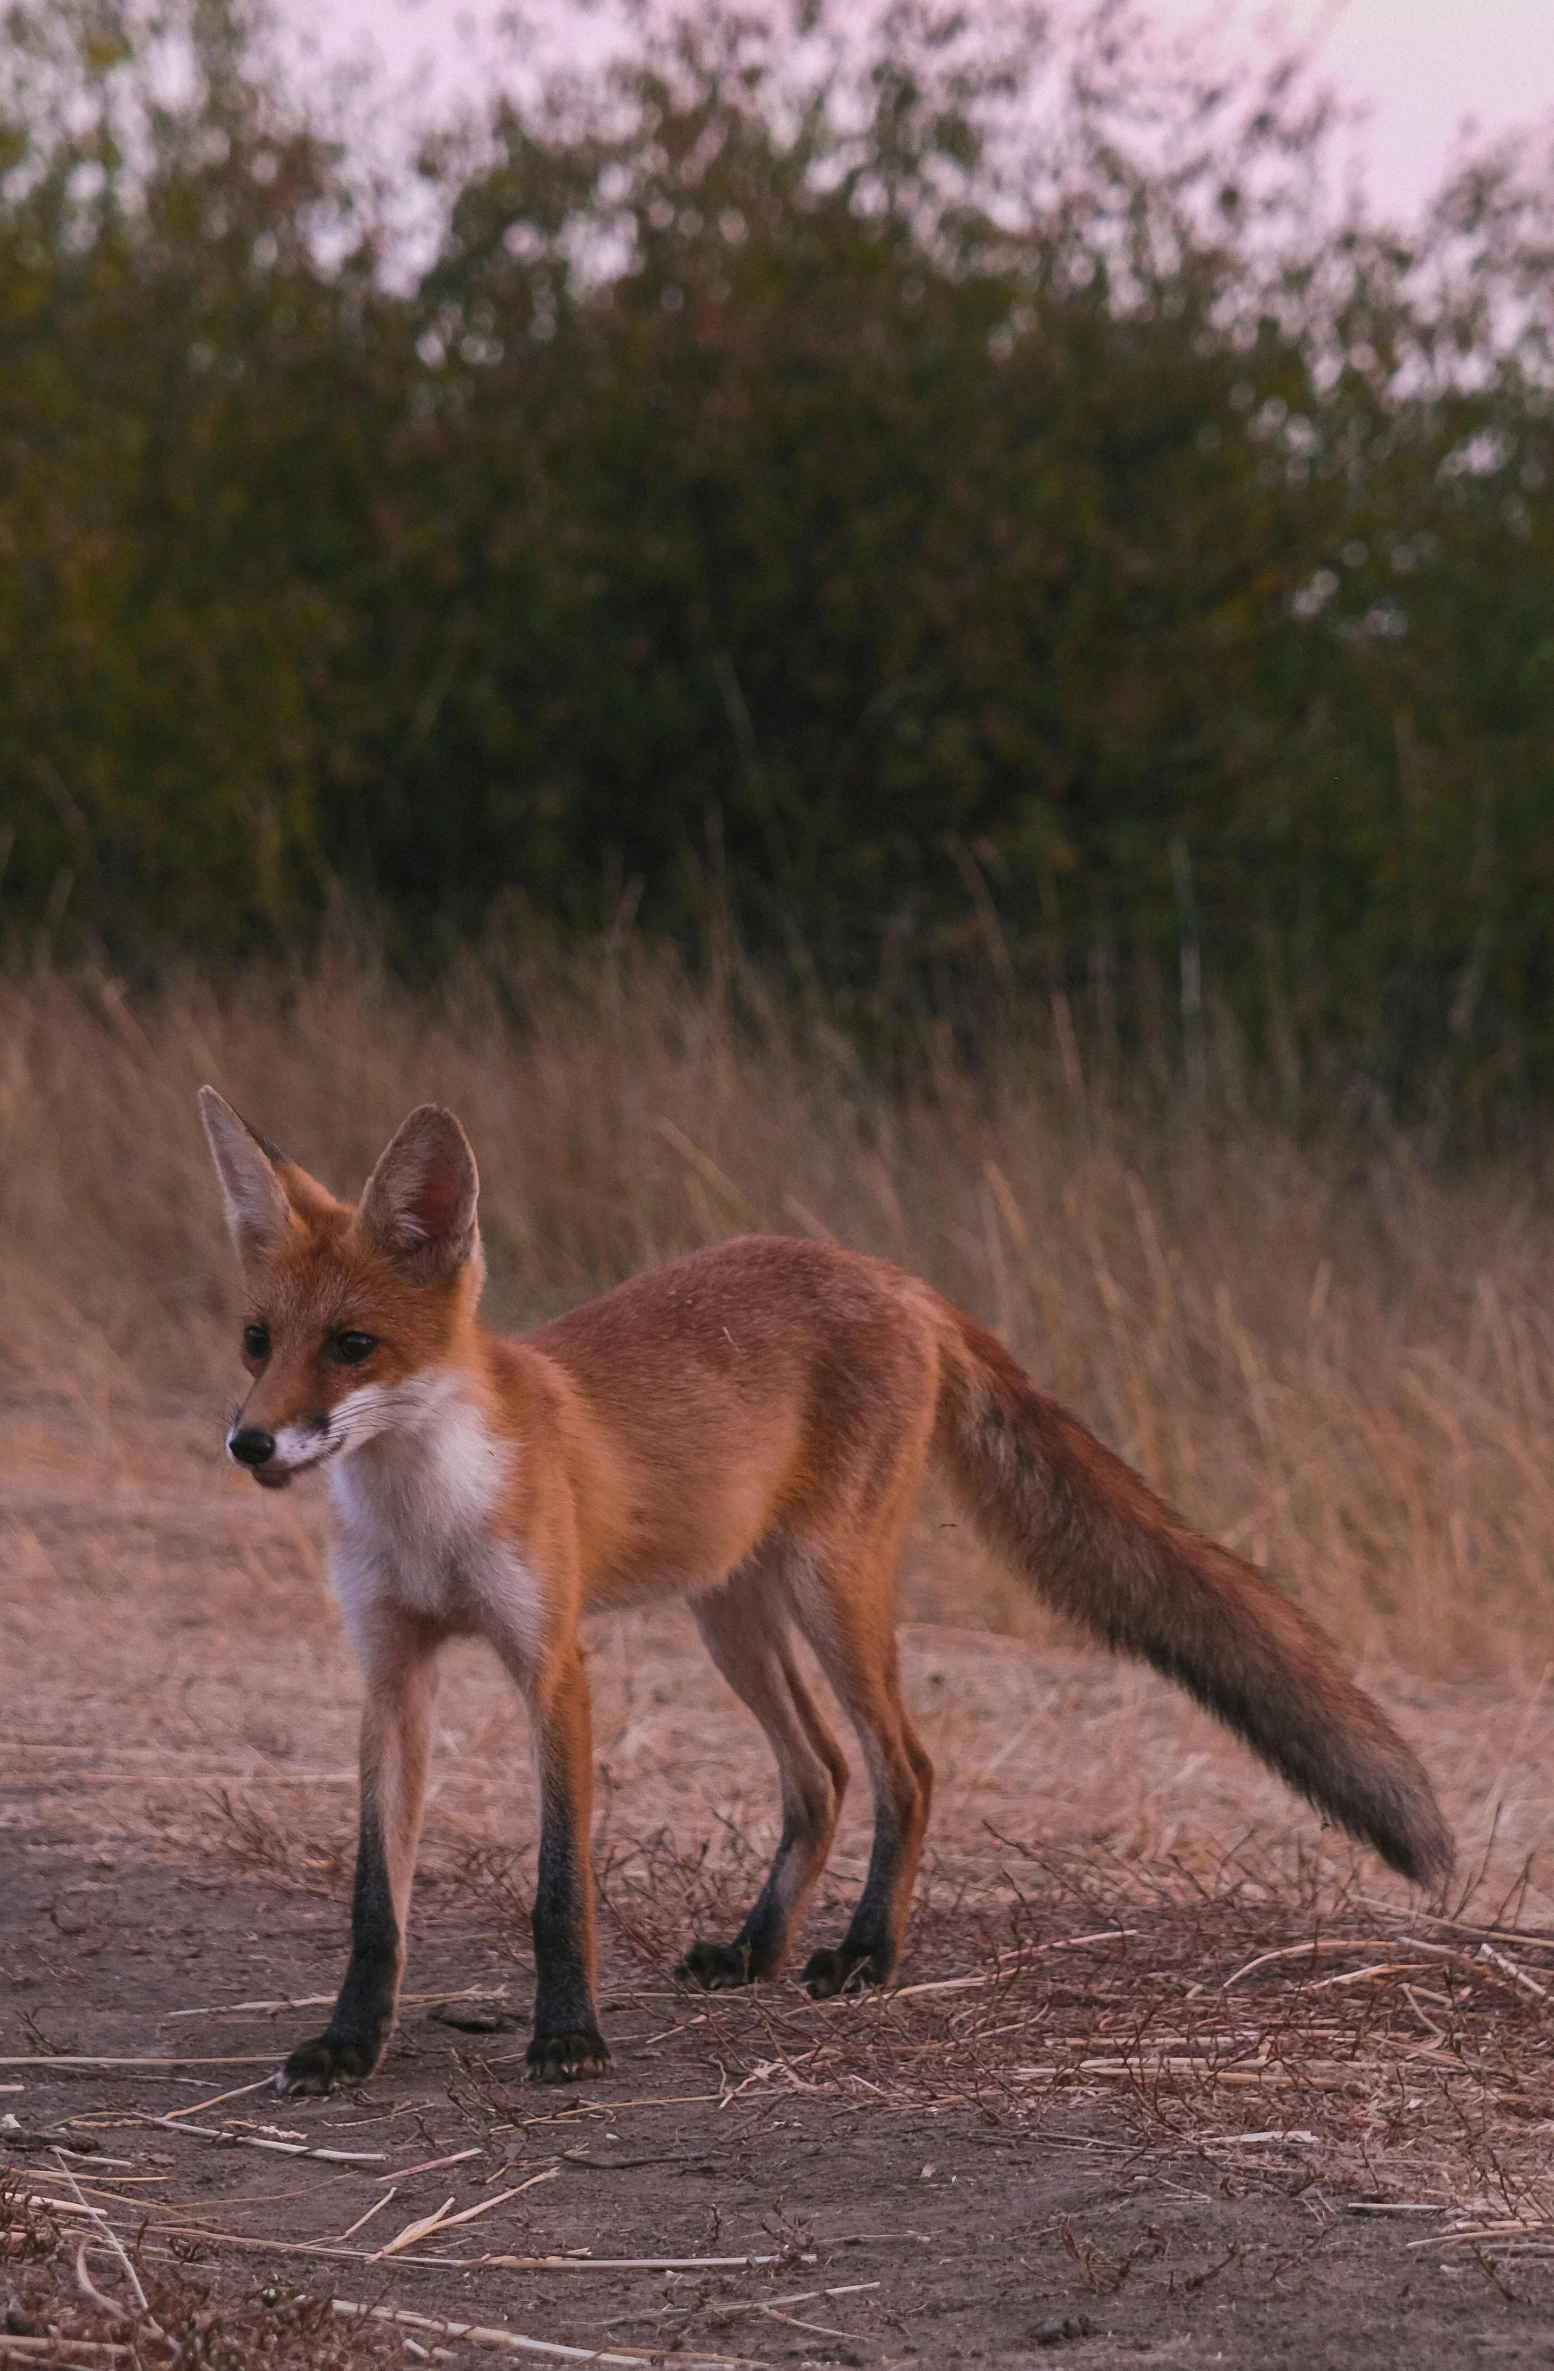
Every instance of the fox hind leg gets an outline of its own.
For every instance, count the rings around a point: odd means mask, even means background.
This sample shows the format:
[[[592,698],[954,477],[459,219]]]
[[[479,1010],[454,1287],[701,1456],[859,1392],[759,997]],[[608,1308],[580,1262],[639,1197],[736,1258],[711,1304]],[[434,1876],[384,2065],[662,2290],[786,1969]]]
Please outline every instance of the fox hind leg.
[[[763,1595],[760,1576],[733,1580],[697,1599],[692,1608],[705,1644],[720,1672],[760,1722],[778,1763],[784,1821],[776,1854],[761,1893],[732,1943],[693,1942],[675,1973],[680,1980],[707,1989],[733,1988],[769,1976],[781,1965],[829,1849],[848,1776],[847,1764],[792,1657],[785,1612]]]
[[[894,1622],[894,1540],[873,1556],[816,1573],[801,1618],[829,1684],[857,1732],[871,1780],[875,1810],[874,1840],[863,1892],[841,1945],[812,1953],[801,1979],[815,1998],[829,1997],[856,1983],[887,1983],[899,1956],[931,1803],[933,1767],[902,1700]]]

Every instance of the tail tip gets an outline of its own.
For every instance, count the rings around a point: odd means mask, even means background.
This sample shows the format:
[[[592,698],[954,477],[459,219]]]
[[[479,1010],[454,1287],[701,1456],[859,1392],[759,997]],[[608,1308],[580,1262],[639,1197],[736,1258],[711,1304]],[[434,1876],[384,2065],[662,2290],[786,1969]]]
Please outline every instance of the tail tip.
[[[1452,1875],[1456,1859],[1455,1841],[1433,1797],[1411,1803],[1375,1840],[1383,1857],[1397,1872],[1422,1889],[1435,1894],[1443,1890]]]

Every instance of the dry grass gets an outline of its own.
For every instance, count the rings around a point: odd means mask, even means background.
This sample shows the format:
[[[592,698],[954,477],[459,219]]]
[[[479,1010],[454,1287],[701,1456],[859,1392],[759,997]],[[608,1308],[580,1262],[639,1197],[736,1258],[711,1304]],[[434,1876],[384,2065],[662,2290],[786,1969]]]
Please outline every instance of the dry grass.
[[[1430,1672],[1540,1669],[1554,1642],[1554,1305],[1547,1290],[1554,1236],[1530,1159],[1444,1183],[1425,1175],[1404,1140],[1352,1116],[1302,1147],[1254,1113],[1225,1044],[1208,1100],[1195,1105],[1080,1059],[1071,1032],[1037,1017],[1023,1046],[1004,1036],[969,1065],[944,1034],[925,1033],[911,1085],[883,1087],[825,1024],[796,1022],[741,974],[701,989],[665,960],[629,944],[409,994],[354,952],[310,972],[253,972],[219,988],[192,976],[131,999],[114,983],[38,976],[0,984],[0,1238],[7,1244],[0,1355],[14,1393],[67,1401],[93,1420],[228,1391],[235,1380],[232,1279],[192,1097],[204,1077],[340,1191],[351,1191],[409,1104],[433,1096],[460,1110],[480,1154],[495,1320],[521,1324],[670,1254],[747,1227],[823,1230],[922,1272],[1006,1337],[1029,1366],[1202,1524],[1278,1572],[1355,1654]],[[930,1517],[914,1546],[907,1601],[917,1610],[1026,1629],[1032,1617],[966,1538]]]
[[[267,2285],[238,2301],[219,2301],[208,2279],[168,2259],[167,2249],[148,2251],[132,2222],[120,2239],[106,2211],[76,2212],[80,2189],[70,2175],[0,2175],[0,2278],[4,2299],[0,2330],[0,2362],[16,2365],[32,2362],[87,2371],[123,2364],[127,2371],[173,2371],[173,2366],[198,2366],[208,2371],[365,2371],[404,2358],[382,2333],[332,2314],[328,2298]]]
[[[838,1039],[763,1004],[749,980],[708,992],[631,946],[410,998],[355,956],[313,976],[250,975],[223,993],[190,979],[140,1001],[53,977],[0,986],[0,1227],[9,1248],[0,1340],[10,1398],[0,1532],[35,1820],[86,1838],[121,1816],[181,1853],[219,1844],[254,1867],[343,1890],[351,1842],[356,1684],[323,1581],[326,1503],[317,1489],[265,1500],[219,1457],[220,1417],[235,1375],[231,1270],[192,1096],[205,1076],[340,1189],[351,1190],[410,1102],[439,1095],[463,1112],[481,1154],[496,1318],[517,1323],[730,1227],[816,1225],[907,1262],[999,1327],[1025,1360],[1206,1525],[1272,1565],[1337,1634],[1426,1754],[1461,1842],[1474,1917],[1547,1916],[1543,1877],[1554,1836],[1550,1568],[1554,1538],[1554,1338],[1544,1286],[1550,1240],[1528,1164],[1441,1184],[1371,1128],[1300,1148],[1250,1112],[1224,1062],[1212,1106],[1191,1110],[1087,1076],[1058,1047],[995,1048],[976,1071],[930,1041],[914,1085],[877,1088]],[[932,1504],[912,1537],[905,1578],[907,1684],[938,1770],[935,1884],[1007,1903],[1001,1836],[1222,1892],[1227,1856],[1259,1869],[1262,1895],[1311,1899],[1312,1819],[1214,1726],[1148,1675],[1072,1648]],[[685,1934],[674,1888],[640,1856],[660,1830],[723,1891],[725,1916],[769,1841],[775,1802],[764,1750],[673,1612],[599,1624],[593,1654],[606,1902],[630,1949],[676,1956]],[[517,1712],[489,1659],[456,1651],[429,1848],[444,1874],[522,1884],[530,1835]],[[857,1883],[868,1848],[864,1804],[850,1800],[834,1866],[838,1888]],[[132,1608],[110,1663],[94,1657],[104,1621]],[[1337,1887],[1357,1863],[1316,1857]]]

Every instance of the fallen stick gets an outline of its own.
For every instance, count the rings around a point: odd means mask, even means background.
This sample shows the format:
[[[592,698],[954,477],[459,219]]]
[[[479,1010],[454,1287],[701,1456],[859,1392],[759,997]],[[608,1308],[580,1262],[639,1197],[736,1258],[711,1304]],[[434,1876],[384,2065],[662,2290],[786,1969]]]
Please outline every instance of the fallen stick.
[[[1345,2202],[1340,2211],[1352,2215],[1444,2214],[1452,2211],[1449,2206],[1440,2202],[1362,2200]]]
[[[1472,1955],[1455,1946],[1436,1944],[1415,1936],[1401,1935],[1385,1937],[1315,1937],[1303,1943],[1266,1952],[1246,1963],[1225,1980],[1221,1990],[1228,1990],[1259,1968],[1285,1961],[1339,1953],[1404,1949],[1424,1953],[1431,1959],[1456,1960],[1471,1964]]]
[[[343,2244],[351,2239],[391,2203],[398,2194],[397,2188],[392,2188],[377,2199],[340,2238],[338,2244]]]
[[[166,2013],[158,2022],[209,2016],[278,2012],[296,2009],[334,2006],[337,1995],[305,1996],[268,2000],[248,2000],[233,2004],[210,2004]],[[470,1988],[452,1993],[444,1991],[419,1994],[399,1995],[400,2006],[430,2005],[463,2000],[500,2000],[508,1997],[508,1986],[492,1988]]]
[[[75,2147],[64,2142],[56,2132],[36,2132],[23,2130],[10,2119],[0,2119],[0,2145],[8,2143],[14,2146],[42,2148],[51,2148],[56,2155],[77,2159],[90,2170],[100,2170],[105,2167],[132,2169],[136,2161],[111,2157],[91,2147]]]
[[[442,2169],[483,2153],[481,2148],[473,2147],[435,2160],[425,2161],[409,2167],[393,2169],[375,2178],[396,2183],[425,2172]]]
[[[523,2130],[551,2124],[576,2122],[601,2117],[611,2121],[628,2110],[659,2108],[692,2104],[717,2104],[723,2095],[720,2091],[703,2094],[651,2097],[597,2103],[590,2101],[545,2115],[516,2120],[511,2129]],[[520,2062],[511,2057],[483,2062],[490,2068]]]
[[[377,2251],[374,2261],[393,2256],[416,2241],[474,2221],[534,2186],[557,2178],[561,2169],[558,2164],[533,2174],[522,2183],[491,2198],[480,2201],[459,2213],[451,2214],[447,2211],[454,2203],[452,2196],[433,2214],[407,2226],[396,2238]]]
[[[457,2214],[446,2217],[440,2228],[446,2229],[472,2222],[506,2201],[534,2187],[557,2178],[561,2170],[560,2164],[556,2164],[536,2172],[517,2185],[490,2199],[478,2202]]]
[[[925,1982],[897,1988],[879,1996],[883,2001],[897,2000],[929,1994],[985,1987],[1005,1980],[1022,1972],[1026,1964],[1036,1957],[1119,1940],[1136,1938],[1141,1929],[1112,1929],[1078,1937],[1056,1939],[1048,1943],[1026,1946],[1001,1957],[1011,1963],[981,1974]]]
[[[1410,1921],[1439,1926],[1474,1937],[1513,1943],[1522,1948],[1554,1951],[1554,1933],[1479,1924],[1416,1908],[1410,1911]],[[1392,1907],[1377,1898],[1361,1894],[1357,1898],[1367,1906],[1385,1910]]]
[[[87,2268],[87,2258],[91,2242],[89,2236],[83,2236],[78,2245],[75,2260],[77,2287],[88,2303],[117,2319],[122,2317],[122,2309],[95,2286]]]
[[[1291,2068],[1283,2058],[1243,2051],[1231,2056],[1211,2055],[1203,2051],[1182,2054],[1142,2050],[1130,2056],[1119,2051],[1078,2061],[1073,2070],[1080,2073],[1131,2073],[1154,2075],[1163,2073],[1260,2074],[1266,2072],[1289,2073]],[[1356,2072],[1379,2071],[1382,2061],[1338,2060],[1313,2057],[1296,2065],[1301,2074],[1308,2070],[1329,2075],[1352,2068]]]
[[[686,2152],[659,2154],[604,2160],[596,2160],[578,2151],[565,2150],[560,2153],[564,2163],[578,2168],[600,2172],[611,2172],[669,2165],[691,2166],[699,2170],[718,2171],[722,2169],[717,2159],[706,2153]]]
[[[878,2280],[788,2294],[768,2299],[736,2300],[704,2306],[701,2310],[711,2319],[733,2319],[749,2313],[763,2313],[821,2299],[846,2296],[877,2290],[883,2285]],[[652,2318],[663,2319],[686,2310],[685,2303],[672,2303],[652,2310]],[[624,2321],[646,2319],[648,2315],[640,2311],[611,2317],[603,2326],[607,2328]]]
[[[1199,2144],[1204,2149],[1215,2147],[1245,2147],[1275,2144],[1297,2144],[1316,2145],[1318,2137],[1315,2133],[1302,2129],[1278,2129],[1233,2135],[1206,2135]]]
[[[146,2222],[146,2239],[187,2240],[273,2254],[293,2254],[340,2259],[362,2264],[372,2262],[372,2252],[335,2243],[265,2238],[192,2226]],[[445,2269],[465,2269],[458,2259],[407,2257],[397,2259],[400,2265],[430,2265]]]
[[[377,2251],[374,2261],[393,2256],[416,2241],[474,2221],[532,2187],[556,2178],[562,2168],[557,2164],[537,2172],[518,2185],[495,2196],[477,2203],[457,2214],[447,2212],[454,2202],[451,2196],[434,2214],[410,2224],[393,2240]]]
[[[662,2360],[662,2350],[606,2349],[584,2348],[535,2339],[509,2330],[437,2319],[386,2306],[372,2306],[335,2297],[331,2310],[344,2317],[378,2321],[439,2337],[516,2352],[575,2362],[633,2366]],[[697,2352],[681,2354],[675,2359],[690,2371],[746,2371],[752,2359]]]
[[[68,2364],[70,2357],[57,2351],[63,2348],[90,2355],[94,2362],[128,2359],[133,2355],[133,2348],[125,2343],[86,2339],[0,2333],[0,2361],[8,2358],[27,2361],[43,2360],[51,2366]]]
[[[148,2316],[148,2328],[153,2336],[160,2338],[163,2334],[154,2320],[149,2319],[149,2304],[135,2268],[119,2236],[103,2212],[88,2205],[76,2182],[74,2174],[62,2163],[62,2167],[71,2183],[81,2207],[96,2228],[102,2233],[107,2244],[121,2264],[140,2310]]]
[[[1418,1972],[1435,1963],[1412,1960],[1376,1963],[1357,1970],[1343,1972],[1313,1983],[1309,1988],[1312,1993],[1345,1988],[1377,1978]]]
[[[231,2145],[238,2145],[327,2162],[352,2165],[383,2164],[386,2152],[349,2152],[314,2147],[301,2143],[194,2125],[165,2116],[142,2115],[140,2123]]]
[[[171,2175],[164,2173],[146,2176],[136,2175],[92,2179],[88,2168],[88,2186],[91,2197],[111,2205],[139,2206],[145,2204],[144,2190],[148,2186],[159,2186],[171,2180]],[[55,2172],[49,2168],[40,2166],[29,2170],[29,2181],[69,2181],[68,2172]],[[142,2195],[128,2195],[128,2186],[131,2181]],[[166,2201],[150,2201],[154,2205],[166,2205]]]
[[[1428,2247],[1442,2249],[1508,2239],[1540,2242],[1545,2244],[1554,2239],[1554,2225],[1508,2219],[1457,2229],[1405,2244],[1412,2250]]]
[[[1520,1989],[1542,2001],[1547,2001],[1550,1996],[1548,1988],[1537,1982],[1506,1955],[1492,1948],[1488,1942],[1481,1942],[1477,1958],[1492,1964],[1510,1978]]]
[[[607,2259],[562,2256],[534,2257],[499,2255],[469,2260],[473,2267],[575,2272],[731,2270],[769,2268],[788,2259],[773,2254],[730,2257]],[[813,2252],[807,2252],[792,2260],[810,2264],[818,2260]]]
[[[418,2241],[429,2236],[441,2226],[455,2199],[450,2195],[439,2209],[416,2219],[404,2227],[396,2237],[375,2252],[370,2260],[379,2261],[413,2245]]]
[[[836,2339],[847,2340],[851,2334],[832,2325],[820,2325],[806,2319],[790,2315],[780,2310],[774,2305],[761,2305],[754,2308],[757,2313],[786,2326]]]
[[[239,2086],[172,2112],[173,2119],[181,2119],[200,2113],[214,2105],[222,2104],[235,2097],[250,2096],[253,2092],[270,2088],[273,2082],[272,2076],[263,2076],[251,2083]]]
[[[789,2260],[777,2254],[718,2257],[605,2259],[589,2257],[500,2254],[461,2258],[408,2254],[395,2258],[395,2267],[470,2270],[502,2269],[534,2272],[603,2273],[765,2269]],[[190,2226],[148,2221],[143,2226],[148,2240],[192,2240],[261,2252],[299,2254],[370,2264],[377,2260],[374,2252],[333,2243],[261,2237]],[[56,2213],[77,2214],[84,2211],[67,2202],[38,2196],[28,2202]],[[802,2264],[817,2262],[814,2252],[805,2252],[795,2260]]]
[[[151,2070],[174,2070],[210,2066],[273,2066],[274,2052],[236,2056],[119,2057],[76,2055],[30,2055],[0,2057],[0,2067],[30,2067],[36,2069],[80,2069],[103,2070],[121,2068]]]
[[[1384,2070],[1355,2067],[1337,2068],[1329,2064],[1292,2073],[1281,2067],[1221,2068],[1208,2063],[1174,2062],[1140,2064],[1114,2061],[1073,2066],[1039,2065],[1017,2066],[1010,2070],[1013,2079],[1023,2081],[1054,2080],[1065,2075],[1078,2083],[1145,2079],[1165,2074],[1179,2074],[1218,2084],[1249,2087],[1303,2087],[1325,2090],[1341,2089],[1367,2072],[1379,2073]]]

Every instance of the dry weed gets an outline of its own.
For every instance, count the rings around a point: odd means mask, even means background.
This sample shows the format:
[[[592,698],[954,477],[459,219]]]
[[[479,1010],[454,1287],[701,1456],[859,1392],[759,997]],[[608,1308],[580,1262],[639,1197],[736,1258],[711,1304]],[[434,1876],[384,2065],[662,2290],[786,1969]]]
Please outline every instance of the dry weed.
[[[481,1156],[493,1318],[509,1325],[541,1317],[655,1260],[745,1228],[822,1230],[923,1273],[1003,1334],[1032,1369],[1202,1524],[1274,1570],[1359,1654],[1381,1644],[1416,1670],[1539,1664],[1554,1643],[1554,1304],[1547,1290],[1554,1237],[1529,1164],[1507,1161],[1448,1183],[1425,1174],[1404,1140],[1370,1125],[1338,1127],[1303,1147],[1252,1111],[1228,1055],[1208,1101],[1120,1087],[1113,1067],[1081,1072],[1071,1032],[982,1048],[974,1066],[929,1031],[911,1085],[883,1086],[827,1027],[795,1021],[746,977],[698,988],[665,959],[630,945],[495,973],[471,970],[418,996],[350,952],[307,973],[251,971],[220,988],[191,974],[140,997],[47,974],[0,984],[0,1212],[8,1269],[0,1348],[12,1385],[95,1410],[203,1393],[214,1438],[221,1396],[235,1386],[233,1283],[192,1096],[205,1077],[339,1190],[351,1192],[408,1104],[437,1097],[461,1111]],[[1028,1612],[941,1509],[915,1544],[910,1602],[1024,1628]]]
[[[67,2365],[126,2365],[134,2371],[300,2371],[370,2371],[371,2366],[404,2361],[403,2348],[384,2331],[336,2316],[328,2296],[276,2285],[218,2302],[213,2287],[189,2265],[170,2264],[132,2241],[122,2252],[94,2233],[83,2241],[79,2227],[66,2234],[44,2205],[15,2210],[25,2184],[9,2175],[0,2186],[0,2262],[8,2266],[0,2299],[0,2358]],[[8,2244],[20,2229],[26,2236],[24,2248]]]

